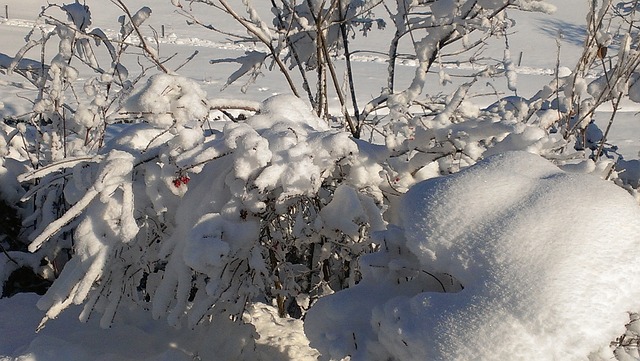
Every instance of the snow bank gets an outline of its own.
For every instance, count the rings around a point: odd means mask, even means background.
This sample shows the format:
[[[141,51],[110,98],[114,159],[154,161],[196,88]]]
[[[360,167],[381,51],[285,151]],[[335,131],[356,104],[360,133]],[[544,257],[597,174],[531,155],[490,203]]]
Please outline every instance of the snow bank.
[[[404,198],[401,209],[402,229],[392,227],[380,239],[381,251],[362,259],[363,281],[355,287],[321,299],[308,313],[304,327],[312,345],[327,357],[352,356],[351,360],[514,360],[521,359],[552,360],[584,360],[590,356],[612,357],[608,344],[624,332],[629,313],[640,307],[640,275],[635,268],[640,255],[640,209],[629,194],[612,184],[589,175],[565,173],[544,159],[524,152],[514,152],[491,157],[455,175],[423,181],[411,188]]]

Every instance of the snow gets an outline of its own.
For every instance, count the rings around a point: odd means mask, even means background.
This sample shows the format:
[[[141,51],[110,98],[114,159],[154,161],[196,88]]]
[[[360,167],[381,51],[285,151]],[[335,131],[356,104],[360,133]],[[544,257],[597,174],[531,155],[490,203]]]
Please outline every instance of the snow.
[[[221,240],[224,232],[228,232],[234,229],[229,226],[225,227],[224,220],[219,215],[213,214],[207,214],[200,219],[195,225],[189,236],[188,242],[184,250],[185,263],[193,269],[206,274],[213,274],[213,272],[208,272],[209,268],[223,265],[222,259],[227,256],[230,250],[229,244]]]
[[[624,324],[629,321],[629,312],[639,308],[640,289],[626,286],[640,282],[634,262],[640,255],[640,212],[634,199],[622,189],[593,175],[566,173],[541,157],[523,152],[512,152],[491,157],[454,175],[424,181],[411,188],[404,197],[401,212],[403,230],[389,231],[385,236],[380,253],[362,258],[364,278],[357,286],[320,299],[306,316],[305,329],[313,347],[334,358],[350,355],[352,360],[446,360],[528,359],[533,354],[537,360],[585,360],[593,354],[605,354],[610,342],[625,331]],[[445,290],[458,282],[465,288],[453,292]],[[439,279],[436,284],[425,273]]]
[[[201,329],[193,330],[172,328],[162,321],[155,321],[145,314],[138,312],[126,312],[120,317],[127,320],[127,324],[116,325],[108,329],[101,329],[94,318],[85,323],[78,323],[78,308],[74,308],[48,323],[46,327],[37,334],[33,332],[43,314],[34,307],[39,296],[33,294],[19,294],[11,298],[0,299],[0,334],[4,335],[0,341],[0,361],[85,361],[89,360],[104,361],[186,361],[197,359],[209,361],[216,360],[238,360],[238,343],[229,340],[242,340],[243,331],[228,326],[222,335]],[[310,348],[302,330],[302,320],[280,319],[274,307],[266,304],[254,304],[245,315],[255,327],[257,345],[254,354],[244,354],[242,360],[272,360],[277,361],[294,360],[309,361],[317,359],[317,351]]]
[[[167,74],[157,74],[148,79],[146,86],[140,88],[138,92],[128,99],[127,106],[127,111],[144,113],[148,122],[162,129],[166,129],[173,126],[181,127],[190,122],[205,119],[209,110],[206,100],[206,94],[197,83],[186,78]]]
[[[91,26],[91,15],[89,7],[85,5],[80,4],[81,3],[77,2],[63,5],[62,9],[67,12],[68,16],[68,20],[74,24],[76,28],[83,30]]]
[[[637,271],[639,222],[637,202],[617,185],[597,178],[612,176],[619,185],[636,188],[640,180],[637,104],[623,102],[607,141],[621,146],[611,153],[625,156],[611,173],[611,161],[566,163],[559,168],[534,154],[504,153],[516,148],[543,155],[556,145],[546,132],[561,116],[555,108],[537,113],[537,124],[492,122],[446,124],[459,113],[472,119],[490,110],[500,115],[527,113],[534,105],[523,101],[542,88],[546,100],[555,89],[556,59],[560,84],[570,82],[578,92],[599,95],[608,87],[602,74],[573,78],[570,68],[580,56],[586,5],[580,0],[519,1],[524,7],[556,15],[509,12],[509,20],[517,24],[506,51],[487,48],[487,56],[502,64],[503,76],[455,91],[457,85],[479,70],[472,64],[438,63],[438,74],[426,74],[419,66],[430,57],[430,48],[446,31],[446,24],[399,47],[409,53],[416,44],[422,59],[398,59],[395,87],[409,91],[396,94],[390,102],[398,113],[438,76],[441,87],[429,90],[448,98],[437,122],[422,120],[430,126],[388,141],[392,149],[357,139],[319,118],[305,101],[293,96],[277,70],[260,77],[254,66],[269,59],[260,45],[230,41],[227,36],[188,25],[171,5],[181,1],[155,1],[149,9],[142,0],[128,0],[134,22],[168,30],[167,37],[147,38],[164,58],[169,69],[181,68],[179,74],[157,74],[138,84],[123,109],[145,119],[147,124],[109,124],[108,151],[88,157],[80,138],[66,150],[77,157],[21,175],[21,182],[42,178],[41,189],[64,178],[64,194],[71,207],[61,219],[42,218],[30,250],[52,248],[47,239],[76,226],[76,253],[45,297],[23,293],[0,301],[0,361],[85,360],[308,360],[349,357],[353,360],[531,359],[592,360],[640,358],[636,347],[611,349],[608,344],[622,334],[634,339],[640,332]],[[328,241],[316,250],[319,263],[340,260],[346,253],[331,253],[347,237],[363,249],[370,244],[379,251],[359,260],[363,279],[356,286],[319,299],[303,320],[279,316],[277,308],[256,297],[240,315],[248,324],[233,323],[228,315],[211,313],[214,301],[241,291],[254,296],[261,283],[269,282],[262,250],[252,246],[261,230],[256,216],[275,198],[275,215],[290,222],[287,235],[273,234],[272,252],[279,257],[280,243]],[[111,81],[126,88],[140,69],[112,63],[115,49],[82,60],[93,66],[111,63],[99,77],[68,65],[74,33],[59,28],[61,54],[47,71],[59,81],[54,88],[61,92],[63,79],[75,81],[86,94],[68,126],[75,135],[97,126],[98,111],[112,100],[103,87]],[[355,36],[353,60],[359,101],[375,98],[387,84],[385,51],[393,32],[372,29],[368,38]],[[133,30],[116,6],[89,0],[91,15],[78,2],[63,6],[74,25],[106,40]],[[34,89],[31,83],[4,74],[0,75],[0,115],[11,118],[36,110],[45,114],[53,105],[49,98],[29,105]],[[4,53],[16,54],[43,0],[10,0],[10,19],[0,19]],[[135,293],[141,274],[126,274],[128,267],[142,265],[158,253],[168,258],[164,274],[150,272],[147,282],[153,300],[135,308],[112,296],[123,290]],[[438,142],[465,133],[454,145],[471,159],[456,159],[456,168],[441,160],[422,162],[433,154],[419,153],[435,134]],[[16,179],[25,166],[4,158],[0,170],[2,195],[17,203],[24,191]],[[235,9],[251,3],[259,10],[248,13],[251,29],[268,38],[268,1],[228,1]],[[224,294],[234,256],[248,266],[255,282]],[[395,174],[380,159],[410,143],[418,154]],[[586,146],[598,145],[610,109],[598,109],[587,127]],[[25,152],[21,139],[28,129],[19,123],[20,132],[0,135],[1,153]],[[315,215],[283,213],[301,206],[291,199],[317,194],[323,208]],[[209,109],[256,111],[239,122],[216,123]],[[456,9],[457,1],[439,0],[433,10],[443,16],[429,21],[438,25]],[[0,65],[18,72],[39,64],[27,58],[16,62],[0,53]],[[313,66],[316,45],[304,36],[299,49],[306,65]],[[213,12],[216,25],[241,35],[246,30]],[[635,80],[618,88],[636,102],[640,99],[640,84]],[[310,272],[307,268],[282,263],[281,274],[297,276]],[[135,237],[168,235],[161,250]],[[490,158],[453,176],[439,177],[445,168],[456,170],[493,154]],[[499,9],[507,0],[478,0],[485,10]],[[232,83],[245,73],[251,75],[253,84]],[[3,257],[0,275],[16,268]],[[333,292],[327,284],[317,284],[319,296]],[[239,70],[228,62],[246,54]],[[200,54],[184,64],[184,55],[196,49]],[[309,307],[309,296],[297,295],[300,306]],[[603,32],[598,40],[607,45],[613,38]],[[48,177],[63,169],[70,171],[60,178]],[[109,117],[109,122],[120,123],[122,113]],[[331,42],[336,39],[334,27],[326,31]],[[371,226],[372,238],[362,232],[364,224]],[[212,326],[199,323],[203,317],[212,317]],[[335,62],[339,76],[345,71],[342,62]],[[401,203],[393,197],[410,189]],[[79,39],[76,46],[87,48],[88,39]],[[340,114],[332,97],[330,113]],[[239,307],[223,301],[215,308]],[[35,257],[18,262],[38,264]],[[310,16],[300,30],[313,25]],[[169,227],[153,229],[154,221]],[[39,60],[37,50],[26,55]]]
[[[335,190],[334,196],[330,203],[320,211],[320,215],[324,223],[323,226],[328,229],[339,230],[352,237],[357,238],[359,234],[360,227],[368,221],[367,215],[356,190],[348,186],[342,185]]]

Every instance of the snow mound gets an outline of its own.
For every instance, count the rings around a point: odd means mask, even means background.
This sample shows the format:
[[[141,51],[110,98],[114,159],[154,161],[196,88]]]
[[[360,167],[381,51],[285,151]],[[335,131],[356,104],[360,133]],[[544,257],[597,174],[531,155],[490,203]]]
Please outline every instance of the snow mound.
[[[247,123],[257,130],[262,131],[275,128],[279,131],[285,130],[293,126],[302,128],[308,132],[316,130],[319,131],[329,130],[329,125],[313,114],[313,110],[309,105],[299,98],[290,94],[278,94],[264,100],[261,104],[259,114],[248,119]]]
[[[624,333],[630,311],[638,310],[640,303],[640,274],[635,270],[640,254],[640,210],[631,196],[618,187],[595,176],[565,173],[543,158],[523,152],[514,152],[491,157],[455,175],[428,180],[417,184],[408,191],[401,206],[402,229],[391,227],[380,239],[381,251],[362,259],[363,281],[355,287],[321,299],[308,313],[304,327],[312,345],[327,357],[352,356],[351,360],[514,360],[534,358],[538,360],[581,360],[612,356],[608,343]]]

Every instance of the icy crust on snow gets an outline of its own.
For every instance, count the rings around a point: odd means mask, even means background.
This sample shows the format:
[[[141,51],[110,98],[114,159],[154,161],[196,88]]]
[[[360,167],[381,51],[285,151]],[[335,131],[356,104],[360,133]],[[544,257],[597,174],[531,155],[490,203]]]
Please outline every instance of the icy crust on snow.
[[[351,355],[352,360],[509,360],[521,359],[552,360],[580,360],[612,357],[608,343],[624,333],[629,314],[640,307],[640,276],[635,267],[640,255],[640,210],[630,195],[614,185],[590,175],[565,173],[543,158],[522,151],[494,156],[452,176],[436,178],[416,184],[405,196],[401,207],[402,229],[391,227],[380,239],[381,251],[362,259],[363,281],[356,286],[319,300],[306,316],[305,329],[311,342],[324,356],[337,358]]]

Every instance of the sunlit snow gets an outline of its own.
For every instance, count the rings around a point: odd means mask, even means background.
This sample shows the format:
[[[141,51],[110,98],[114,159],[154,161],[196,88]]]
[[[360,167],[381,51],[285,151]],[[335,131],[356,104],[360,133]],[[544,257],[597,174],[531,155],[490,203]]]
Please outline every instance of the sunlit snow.
[[[306,317],[305,329],[314,347],[331,352],[334,357],[352,356],[352,360],[516,360],[533,358],[537,360],[586,360],[591,353],[606,352],[612,339],[624,333],[624,324],[630,319],[627,311],[637,309],[640,290],[627,285],[640,282],[635,263],[640,256],[640,212],[635,201],[626,192],[596,176],[565,173],[549,162],[535,155],[516,152],[491,157],[452,176],[424,181],[411,188],[405,195],[401,212],[403,230],[390,231],[382,236],[380,253],[363,258],[364,279],[357,286],[319,300]]]
[[[134,27],[112,2],[87,0],[91,13],[79,2],[49,9],[61,18],[33,21],[45,0],[10,0],[0,19],[0,116],[11,121],[0,125],[0,195],[10,203],[44,205],[22,223],[30,226],[28,252],[0,252],[0,281],[22,264],[56,280],[44,296],[23,293],[0,299],[0,361],[347,360],[355,361],[488,360],[640,360],[640,271],[639,150],[637,114],[640,97],[640,74],[612,88],[608,81],[617,70],[571,73],[582,52],[586,7],[584,0],[477,0],[477,11],[497,11],[512,2],[536,13],[510,11],[497,17],[512,26],[504,37],[483,39],[489,46],[467,63],[438,53],[453,34],[466,48],[472,40],[467,28],[492,30],[493,15],[457,23],[458,0],[423,1],[433,13],[421,18],[391,1],[375,15],[390,18],[359,23],[350,30],[355,99],[380,123],[369,123],[357,140],[339,117],[353,110],[335,93],[349,88],[343,54],[336,63],[337,88],[326,85],[326,109],[313,109],[311,96],[296,97],[281,75],[286,68],[300,84],[297,64],[314,77],[320,49],[313,38],[314,20],[304,3],[272,20],[269,1],[229,0],[248,19],[242,27],[230,16],[205,18],[224,32],[206,31],[181,12],[201,2],[124,0],[131,8]],[[602,97],[625,98],[612,113],[609,102],[574,126],[585,129],[574,150],[556,127],[578,92],[588,98],[580,106]],[[64,138],[40,130],[49,124],[7,124],[32,112],[47,114],[54,106],[65,110]],[[127,53],[127,68],[108,38],[134,34],[141,26],[151,47]],[[606,60],[629,58],[635,39],[598,32],[598,47],[615,53]],[[288,24],[300,52],[288,55],[286,67],[280,69],[269,52],[290,50],[269,28]],[[410,30],[397,49],[395,91],[389,92],[388,41],[411,26],[430,29],[422,34]],[[32,26],[59,40],[56,44],[15,56]],[[42,69],[53,98],[78,102],[68,109],[41,95],[31,82]],[[51,163],[42,166],[26,144],[41,133]],[[246,36],[247,32],[273,41],[275,51],[255,41],[230,41],[234,35]],[[357,21],[369,1],[354,1],[343,16]],[[330,47],[340,40],[339,18],[324,30]],[[72,246],[49,241],[73,231]],[[607,144],[601,159],[588,159],[587,153]],[[328,273],[335,264],[343,268],[339,283]],[[134,86],[134,77],[146,66],[147,76]],[[47,250],[60,258],[41,265]],[[111,104],[123,107],[112,114],[100,113]],[[387,99],[384,107],[373,110],[377,96]],[[65,247],[75,255],[69,259],[57,251]],[[617,124],[603,131],[614,115]],[[69,25],[92,35],[82,37]],[[631,3],[618,1],[618,12]],[[164,59],[149,66],[148,57]]]

